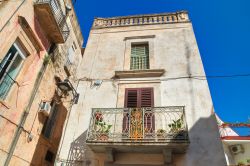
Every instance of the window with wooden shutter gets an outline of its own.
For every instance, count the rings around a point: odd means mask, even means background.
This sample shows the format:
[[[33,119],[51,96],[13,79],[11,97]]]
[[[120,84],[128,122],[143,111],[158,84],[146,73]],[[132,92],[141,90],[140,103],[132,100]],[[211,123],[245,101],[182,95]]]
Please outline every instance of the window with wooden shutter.
[[[138,89],[132,89],[128,90],[128,88],[125,93],[126,93],[125,96],[126,94],[125,101],[126,99],[125,103],[125,107],[128,108],[134,108],[139,107],[139,101],[138,103],[139,99],[139,96]]]
[[[154,105],[154,99],[153,92],[153,88],[127,88],[125,91],[125,105],[124,103],[125,108],[134,108],[153,107]]]
[[[148,43],[143,43],[145,44],[132,44],[131,47],[131,52],[130,69],[132,70],[149,69],[149,50]]]
[[[141,89],[140,90],[140,97],[141,95],[140,101],[141,107],[154,107],[153,88],[143,88]],[[154,132],[155,127],[155,116],[153,114],[150,109],[148,109],[144,111],[144,130],[145,134]]]
[[[144,131],[141,133],[145,133],[145,134],[153,132],[155,127],[155,119],[153,114],[150,109],[150,108],[154,106],[153,88],[129,88],[125,90],[125,108],[135,108],[134,110],[130,111],[124,112],[123,125],[123,132],[128,132],[130,128],[130,134],[130,135],[134,133],[131,129],[137,128],[142,129],[143,127]],[[136,119],[137,122],[141,120],[143,122],[141,123],[135,123],[138,125],[133,127],[134,117],[140,118],[141,119]],[[141,109],[135,109],[137,108],[144,108],[146,107],[149,109],[144,109],[144,113]],[[138,129],[137,130],[137,135],[139,138],[138,133]],[[139,126],[140,124],[144,126]]]

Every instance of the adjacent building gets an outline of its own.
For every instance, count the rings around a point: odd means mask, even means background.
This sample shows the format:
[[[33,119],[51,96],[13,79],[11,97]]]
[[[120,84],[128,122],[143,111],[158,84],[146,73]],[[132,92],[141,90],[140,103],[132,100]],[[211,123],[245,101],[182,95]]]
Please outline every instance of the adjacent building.
[[[226,165],[223,149],[213,111],[213,106],[201,58],[191,22],[186,11],[179,12],[106,18],[95,18],[89,37],[84,56],[77,74],[79,81],[77,91],[81,94],[77,105],[73,106],[64,131],[64,136],[60,144],[60,149],[57,154],[56,165],[116,166],[161,166],[165,165],[182,166],[221,166]]]
[[[250,125],[249,123],[227,123],[223,122],[217,115],[217,117],[219,128],[221,139],[223,146],[224,151],[226,160],[228,166],[236,166],[234,165],[241,166],[249,166],[250,164],[250,137],[249,135],[241,136],[236,133],[232,128],[235,128],[248,129],[244,131],[249,131]]]
[[[81,32],[71,0],[19,0],[17,1],[1,1],[0,6],[0,104],[0,165],[16,165],[20,166],[33,165],[53,165],[61,138],[64,124],[66,119],[73,104],[76,103],[79,96],[74,89],[77,85],[76,70],[82,58],[82,50],[83,38]]]

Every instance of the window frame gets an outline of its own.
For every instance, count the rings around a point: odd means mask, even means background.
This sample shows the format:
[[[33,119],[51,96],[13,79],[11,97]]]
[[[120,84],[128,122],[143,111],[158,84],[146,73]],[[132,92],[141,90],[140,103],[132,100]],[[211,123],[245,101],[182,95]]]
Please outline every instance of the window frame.
[[[122,70],[127,71],[131,71],[136,72],[141,70],[131,70],[130,67],[131,47],[131,44],[142,43],[148,43],[149,51],[149,70],[156,68],[156,64],[154,54],[155,56],[155,51],[156,51],[154,47],[155,43],[155,40],[156,36],[154,35],[145,35],[141,36],[128,36],[124,37],[123,42],[124,40],[124,51],[123,66]]]
[[[131,45],[130,62],[130,70],[145,70],[150,69],[150,65],[149,50],[149,42],[132,42]],[[140,54],[134,54],[133,56],[133,51],[137,51],[136,50],[136,46],[138,51],[139,46],[140,47],[144,46],[144,53],[145,53],[144,55]],[[132,60],[133,58],[137,58],[139,59],[138,63],[140,60],[141,59],[145,58],[144,59],[145,62],[137,65],[138,64],[133,64],[134,61]],[[133,50],[134,48],[135,50]]]
[[[11,84],[4,93],[4,94],[0,96],[0,99],[5,100],[9,94],[11,90],[14,83],[15,83],[18,76],[28,55],[28,54],[24,49],[20,42],[16,40],[10,47],[0,63],[1,66],[0,73],[2,73],[2,75],[0,79],[0,88],[6,77],[12,80],[12,82]],[[10,76],[9,72],[16,60],[17,60],[18,56],[19,56],[20,59],[21,57],[21,61],[15,69],[18,69],[14,77]],[[12,51],[11,50],[13,46],[16,50],[14,53],[13,57],[11,57],[12,55],[10,51]],[[7,63],[7,68],[5,68],[6,63],[10,60],[8,59],[11,59],[11,61],[8,65]],[[2,67],[2,62],[4,63]],[[6,57],[6,61],[5,59]],[[6,62],[3,62],[4,61]]]

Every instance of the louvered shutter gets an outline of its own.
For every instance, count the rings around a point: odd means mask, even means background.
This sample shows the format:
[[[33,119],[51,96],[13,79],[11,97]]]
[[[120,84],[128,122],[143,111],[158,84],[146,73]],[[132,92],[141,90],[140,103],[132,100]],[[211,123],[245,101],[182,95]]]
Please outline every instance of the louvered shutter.
[[[125,96],[125,107],[128,108],[134,108],[139,107],[139,101],[138,103],[139,97],[139,89],[126,89]]]
[[[153,102],[153,88],[141,88],[140,91],[140,107],[153,107],[154,103]]]
[[[153,107],[154,103],[153,90],[153,88],[129,88],[125,90],[125,108],[136,108],[149,107]]]
[[[125,105],[124,103],[125,108],[136,108],[149,107],[149,108],[154,106],[154,99],[153,92],[153,88],[129,88],[125,90]],[[150,110],[151,109],[147,109],[147,111],[145,111],[144,118],[144,128],[146,129],[146,133],[151,133],[154,131],[155,127],[155,117]],[[129,116],[128,112],[124,111],[123,124],[123,130],[124,132],[128,132],[129,128]]]
[[[132,45],[131,48],[131,56],[130,69],[132,70],[145,69],[149,69],[149,53],[148,44],[135,44],[137,45]]]
[[[140,90],[140,94],[141,98],[140,99],[140,103],[141,107],[148,107],[150,108],[154,106],[154,99],[153,92],[153,88],[141,88]],[[148,109],[144,112],[144,125],[145,133],[152,133],[155,129],[155,117],[151,111],[152,110]]]
[[[139,89],[126,89],[125,92],[125,100],[124,107],[127,108],[134,108],[138,107],[139,91]],[[124,111],[123,120],[123,133],[127,133],[129,130],[129,114],[128,110],[126,110]]]

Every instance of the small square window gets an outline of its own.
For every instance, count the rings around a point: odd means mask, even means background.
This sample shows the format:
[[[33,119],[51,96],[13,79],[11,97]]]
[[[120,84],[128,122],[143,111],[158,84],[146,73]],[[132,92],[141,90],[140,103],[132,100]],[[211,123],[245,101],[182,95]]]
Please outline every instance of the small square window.
[[[131,47],[131,52],[130,65],[130,69],[133,70],[149,69],[149,50],[148,43],[144,43],[140,44],[132,44]]]

